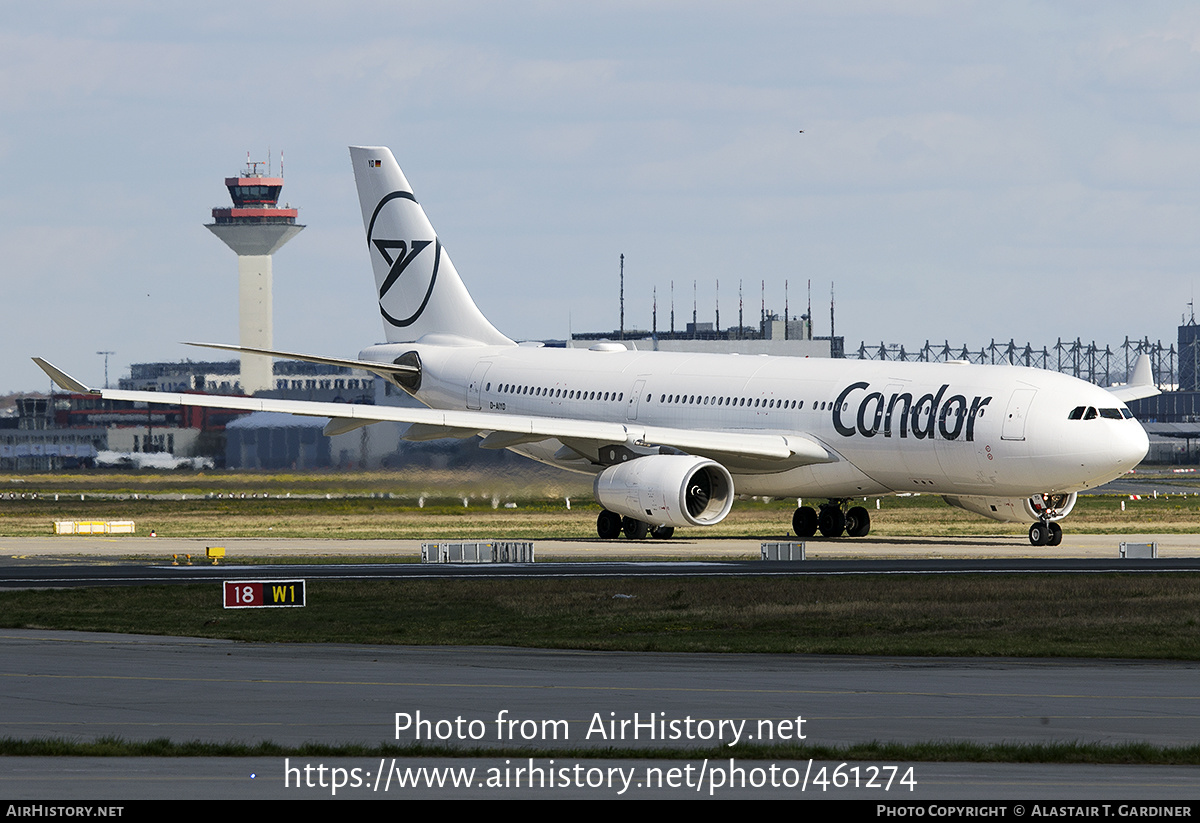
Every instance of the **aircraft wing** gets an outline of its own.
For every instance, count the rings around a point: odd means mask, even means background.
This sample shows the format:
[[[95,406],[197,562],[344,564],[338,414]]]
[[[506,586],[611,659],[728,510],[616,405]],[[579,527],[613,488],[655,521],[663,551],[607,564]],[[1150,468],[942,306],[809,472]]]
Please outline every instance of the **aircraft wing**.
[[[722,461],[732,460],[741,466],[780,470],[805,465],[837,461],[838,457],[815,439],[802,434],[693,430],[596,420],[496,413],[468,410],[445,410],[218,395],[91,388],[39,357],[33,359],[59,386],[71,392],[94,395],[112,400],[284,413],[331,418],[325,433],[339,433],[372,423],[388,421],[414,424],[409,439],[462,438],[486,433],[484,444],[497,448],[552,439],[574,444],[664,446]]]

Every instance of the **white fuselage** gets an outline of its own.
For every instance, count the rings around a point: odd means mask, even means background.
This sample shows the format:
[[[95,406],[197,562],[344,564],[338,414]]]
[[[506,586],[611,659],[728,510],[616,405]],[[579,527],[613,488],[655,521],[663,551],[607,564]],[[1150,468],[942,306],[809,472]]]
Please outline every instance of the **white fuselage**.
[[[400,343],[372,347],[361,353],[362,359],[388,363],[404,352],[417,351],[422,361],[422,382],[416,398],[433,408],[707,430],[809,436],[836,456],[831,462],[803,465],[725,460],[739,494],[845,497],[893,492],[1012,496],[1079,491],[1105,483],[1132,469],[1146,455],[1147,435],[1118,399],[1092,384],[1053,372],[1022,367],[835,360],[781,357],[514,347],[447,346]],[[564,457],[557,440],[513,447],[532,458],[585,472],[603,468]],[[1070,419],[1073,408],[1104,409],[1111,416]]]

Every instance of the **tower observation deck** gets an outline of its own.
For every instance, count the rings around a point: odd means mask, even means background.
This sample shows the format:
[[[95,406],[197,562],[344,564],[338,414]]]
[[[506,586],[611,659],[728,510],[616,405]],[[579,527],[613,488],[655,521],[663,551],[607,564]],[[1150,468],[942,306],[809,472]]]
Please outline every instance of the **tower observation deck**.
[[[284,178],[264,175],[261,168],[268,164],[247,159],[247,165],[241,176],[225,178],[225,183],[233,203],[233,207],[217,207],[212,209],[213,222],[205,226],[238,255],[239,283],[239,319],[240,345],[248,347],[268,349],[273,347],[272,290],[272,255],[305,227],[297,223],[298,209],[278,205]],[[272,364],[269,358],[255,355],[243,355],[240,380],[242,390],[247,394],[273,388]]]

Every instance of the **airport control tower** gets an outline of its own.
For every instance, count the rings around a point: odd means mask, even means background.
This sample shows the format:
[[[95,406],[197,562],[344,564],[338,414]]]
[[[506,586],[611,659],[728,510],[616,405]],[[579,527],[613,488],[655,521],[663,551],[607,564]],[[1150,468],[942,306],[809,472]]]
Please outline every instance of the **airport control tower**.
[[[269,164],[248,160],[246,167],[241,176],[224,179],[234,204],[232,208],[212,208],[214,223],[205,225],[238,255],[240,345],[247,347],[270,349],[273,344],[272,309],[272,255],[305,227],[296,223],[298,209],[280,208],[278,202],[284,178],[265,176],[261,170]],[[272,360],[266,357],[245,354],[242,358],[240,381],[243,392],[247,394],[274,388]]]

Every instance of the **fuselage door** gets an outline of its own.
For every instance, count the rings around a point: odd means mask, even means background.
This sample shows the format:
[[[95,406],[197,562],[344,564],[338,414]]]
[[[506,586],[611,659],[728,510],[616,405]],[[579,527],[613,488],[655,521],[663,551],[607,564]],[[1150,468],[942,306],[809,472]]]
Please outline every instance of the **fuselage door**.
[[[646,378],[639,378],[635,383],[629,398],[627,410],[627,420],[636,420],[638,415],[638,409],[641,397],[646,382]]]
[[[481,409],[481,393],[486,373],[492,364],[490,360],[481,360],[474,367],[466,390],[466,404],[468,409],[477,410]]]
[[[1001,440],[1009,440],[1020,441],[1025,439],[1025,423],[1036,389],[1019,388],[1014,391],[1009,401],[1002,427]]]

